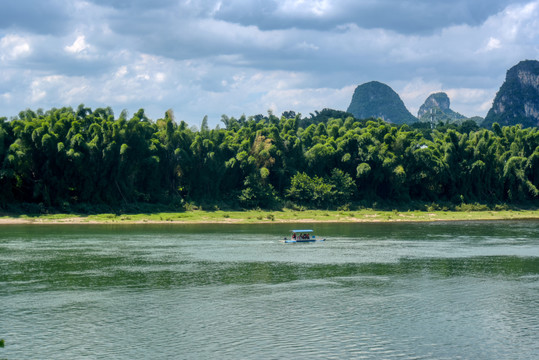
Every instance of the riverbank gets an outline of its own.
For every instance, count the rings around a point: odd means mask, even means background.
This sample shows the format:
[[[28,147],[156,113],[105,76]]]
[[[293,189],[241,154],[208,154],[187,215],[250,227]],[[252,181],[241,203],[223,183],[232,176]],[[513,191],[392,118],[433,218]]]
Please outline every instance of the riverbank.
[[[329,222],[344,223],[367,222],[418,222],[508,220],[539,219],[539,210],[533,210],[471,211],[412,211],[400,212],[395,210],[391,211],[362,210],[352,211],[332,211],[318,210],[296,211],[291,210],[279,211],[210,211],[195,210],[186,212],[168,213],[142,214],[110,214],[88,215],[60,214],[30,216],[26,215],[0,216],[0,225],[19,224],[120,224],[153,223],[200,224],[206,223],[219,224],[282,223],[308,223]]]

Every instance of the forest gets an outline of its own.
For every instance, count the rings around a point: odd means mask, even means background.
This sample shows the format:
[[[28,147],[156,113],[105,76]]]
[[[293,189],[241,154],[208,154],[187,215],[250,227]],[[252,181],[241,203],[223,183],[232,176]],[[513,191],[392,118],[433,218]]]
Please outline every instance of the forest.
[[[68,107],[43,111],[24,110],[12,119],[0,118],[0,208],[7,212],[31,213],[68,212],[150,211],[158,209],[181,211],[194,208],[213,209],[348,209],[369,207],[406,208],[436,207],[456,209],[470,203],[491,208],[516,205],[536,207],[539,199],[539,128],[501,127],[495,122],[490,129],[478,128],[472,120],[459,126],[440,123],[435,129],[425,124],[396,126],[377,119],[356,119],[346,113],[326,109],[303,119],[292,110],[279,117],[272,114],[236,118],[223,115],[219,125],[211,130],[205,117],[198,129],[182,121],[176,122],[171,110],[155,121],[149,119],[142,108],[130,117],[125,110],[117,118],[110,107],[93,109],[81,105],[75,109]]]

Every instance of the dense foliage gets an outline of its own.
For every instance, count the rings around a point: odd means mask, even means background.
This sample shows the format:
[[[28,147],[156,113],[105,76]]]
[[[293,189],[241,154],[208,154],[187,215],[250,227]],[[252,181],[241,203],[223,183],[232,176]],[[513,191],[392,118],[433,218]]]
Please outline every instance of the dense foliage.
[[[125,209],[134,204],[145,206],[160,205],[180,210],[192,204],[244,208],[269,208],[292,207],[341,208],[378,204],[444,203],[457,205],[476,202],[485,204],[516,203],[532,204],[539,199],[539,132],[537,128],[523,129],[519,126],[501,128],[496,123],[491,130],[474,127],[414,128],[407,125],[397,126],[378,120],[358,120],[351,117],[308,122],[291,112],[280,118],[273,115],[235,118],[222,116],[222,128],[209,129],[205,118],[200,129],[190,128],[185,122],[175,123],[171,110],[161,119],[152,122],[141,109],[130,118],[123,112],[117,119],[110,108],[89,109],[81,105],[77,109],[65,108],[46,111],[22,111],[16,119],[0,118],[0,207],[7,209],[18,207],[26,211],[55,209],[62,211]]]

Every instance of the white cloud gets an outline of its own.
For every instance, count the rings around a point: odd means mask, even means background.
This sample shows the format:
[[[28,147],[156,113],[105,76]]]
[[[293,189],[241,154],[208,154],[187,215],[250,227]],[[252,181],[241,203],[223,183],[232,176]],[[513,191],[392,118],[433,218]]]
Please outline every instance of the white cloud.
[[[86,42],[85,36],[83,35],[79,35],[73,43],[73,44],[69,46],[65,46],[64,50],[70,53],[77,54],[78,54],[90,48],[90,47]]]
[[[490,37],[486,46],[485,51],[489,51],[494,50],[501,48],[501,42],[499,39],[492,37]]]
[[[30,54],[32,50],[30,43],[27,38],[14,34],[4,35],[0,41],[0,61],[15,60],[24,57]]]
[[[156,74],[155,72],[154,78],[157,83],[161,83],[165,81],[166,81],[166,74],[162,72],[157,72]]]
[[[321,17],[328,13],[331,9],[331,5],[329,1],[325,0],[283,0],[279,5],[277,13],[289,15],[304,16],[312,17],[310,16]]]
[[[512,51],[515,46],[525,46],[528,44],[534,46],[537,50],[537,38],[539,35],[539,1],[533,1],[522,5],[515,5],[509,6],[499,13],[488,18],[480,28],[480,32],[485,36],[486,45],[484,49],[486,51],[497,49],[503,49],[506,51]]]
[[[533,25],[537,25],[539,21],[539,1],[534,1],[521,6],[510,6],[502,13],[503,15],[505,28],[509,28],[513,31],[508,32],[507,34],[514,37],[519,35],[523,29],[528,30],[534,28],[531,34],[535,35],[539,34],[539,29]]]

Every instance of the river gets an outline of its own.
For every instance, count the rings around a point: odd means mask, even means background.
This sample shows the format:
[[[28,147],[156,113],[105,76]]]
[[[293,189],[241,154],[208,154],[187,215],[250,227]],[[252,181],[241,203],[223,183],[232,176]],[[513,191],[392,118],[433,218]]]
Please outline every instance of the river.
[[[18,225],[0,226],[0,338],[5,339],[5,347],[0,349],[0,359],[434,359],[536,359],[539,354],[539,221],[534,221],[490,222],[264,225]],[[309,244],[285,244],[279,241],[294,227],[312,227],[325,242]]]

